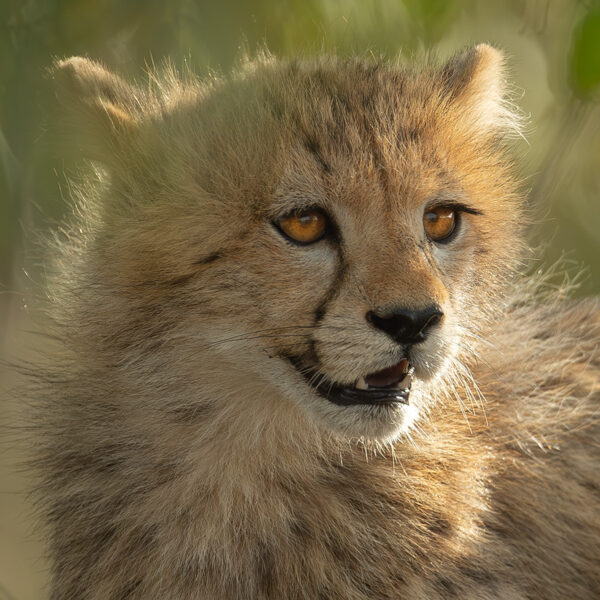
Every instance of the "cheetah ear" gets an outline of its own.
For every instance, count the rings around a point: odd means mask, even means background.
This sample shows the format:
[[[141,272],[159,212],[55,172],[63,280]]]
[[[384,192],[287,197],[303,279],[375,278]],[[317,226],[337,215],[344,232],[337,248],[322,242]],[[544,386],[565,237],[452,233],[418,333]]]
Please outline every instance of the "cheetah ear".
[[[518,133],[520,129],[519,115],[507,100],[507,87],[505,58],[503,52],[487,44],[480,44],[453,57],[441,70],[442,82],[452,104],[461,108],[463,116],[475,135],[502,135],[510,133]]]
[[[57,61],[50,71],[56,87],[56,94],[63,113],[69,136],[75,139],[77,147],[85,157],[111,163],[120,148],[127,144],[137,129],[140,102],[143,95],[140,90],[130,85],[116,75],[111,73],[98,63],[85,58],[74,57],[66,60]]]

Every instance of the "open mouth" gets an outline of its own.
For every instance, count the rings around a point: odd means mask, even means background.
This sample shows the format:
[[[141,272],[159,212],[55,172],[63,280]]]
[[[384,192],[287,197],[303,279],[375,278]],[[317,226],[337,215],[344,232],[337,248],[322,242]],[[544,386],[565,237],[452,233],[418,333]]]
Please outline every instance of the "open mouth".
[[[333,403],[344,406],[353,405],[367,405],[408,404],[410,391],[414,369],[405,357],[396,364],[384,369],[358,378],[352,385],[341,385],[326,379],[315,370],[303,368],[296,359],[290,359],[292,363],[306,379],[313,390]]]

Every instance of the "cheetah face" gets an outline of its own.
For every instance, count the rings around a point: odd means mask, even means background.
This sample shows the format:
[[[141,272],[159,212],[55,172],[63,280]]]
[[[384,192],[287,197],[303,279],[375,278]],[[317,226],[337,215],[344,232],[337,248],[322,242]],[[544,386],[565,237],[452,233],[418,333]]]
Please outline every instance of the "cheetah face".
[[[262,286],[260,306],[266,318],[263,323],[271,344],[277,340],[272,353],[289,367],[285,375],[273,374],[287,398],[301,405],[328,428],[344,436],[390,439],[408,430],[427,402],[426,386],[443,375],[457,353],[460,328],[456,318],[455,303],[460,302],[465,263],[476,234],[474,224],[480,215],[477,209],[454,201],[417,202],[412,206],[372,193],[370,209],[350,197],[329,193],[305,208],[274,205],[276,216],[267,220],[259,234],[261,252],[268,247],[274,253],[260,263],[260,277],[265,279],[265,269],[272,269],[268,285]],[[451,221],[435,242],[427,233],[428,219],[434,220],[439,212]],[[297,198],[298,194],[281,192],[281,197]],[[361,190],[353,197],[360,199],[366,194]],[[456,280],[455,290],[446,288]],[[262,372],[269,372],[268,366],[261,365]],[[250,279],[259,277],[256,271]]]
[[[111,302],[93,303],[94,318],[107,330],[96,341],[108,364],[136,365],[128,374],[141,385],[165,388],[166,403],[210,403],[266,422],[297,408],[319,426],[343,438],[396,439],[463,374],[483,327],[502,310],[501,297],[507,277],[520,255],[520,196],[502,145],[505,134],[515,127],[516,118],[503,98],[505,78],[501,53],[483,44],[441,66],[416,71],[382,63],[326,58],[315,61],[257,61],[231,78],[209,84],[183,82],[172,74],[150,91],[132,86],[86,59],[72,59],[56,65],[69,108],[79,102],[72,116],[91,137],[87,154],[105,164],[109,176],[101,184],[99,212],[91,202],[90,227],[82,231],[103,296]]]

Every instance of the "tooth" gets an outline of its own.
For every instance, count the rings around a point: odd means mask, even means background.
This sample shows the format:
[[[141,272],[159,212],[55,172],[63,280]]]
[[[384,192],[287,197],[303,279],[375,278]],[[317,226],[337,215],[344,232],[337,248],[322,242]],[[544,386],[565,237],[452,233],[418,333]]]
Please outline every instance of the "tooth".
[[[397,383],[395,387],[399,389],[403,389],[409,385],[411,381],[412,377],[412,372],[407,372],[401,381]]]
[[[356,380],[355,387],[357,389],[363,390],[367,390],[370,388],[369,387],[364,378],[365,377],[361,377]]]

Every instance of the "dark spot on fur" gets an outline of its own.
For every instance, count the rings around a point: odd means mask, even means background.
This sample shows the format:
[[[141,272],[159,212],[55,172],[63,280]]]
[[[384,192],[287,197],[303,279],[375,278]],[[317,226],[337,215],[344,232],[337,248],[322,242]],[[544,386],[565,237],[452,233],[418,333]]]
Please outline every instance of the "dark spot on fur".
[[[447,594],[455,595],[459,592],[454,582],[445,577],[440,576],[435,583],[436,590],[442,592],[445,598]]]
[[[274,580],[275,560],[272,550],[265,544],[259,542],[256,555],[257,559],[257,579],[260,591],[268,597],[269,597],[273,594]]]
[[[193,404],[187,404],[174,407],[167,409],[168,414],[172,416],[174,422],[186,425],[194,425],[204,421],[214,414],[214,405],[207,403],[195,403]]]
[[[491,586],[497,582],[497,577],[488,571],[481,569],[476,566],[468,565],[464,565],[460,567],[460,572],[468,579],[487,586]]]
[[[114,600],[128,600],[132,596],[135,591],[141,584],[141,578],[136,580],[128,583],[122,592],[117,593],[114,597]]]
[[[412,126],[411,128],[406,128],[402,130],[401,135],[401,139],[404,143],[409,142],[413,143],[417,143],[420,139],[421,132]]]
[[[431,533],[442,536],[449,536],[452,530],[452,526],[450,522],[446,519],[440,516],[437,516],[427,524],[427,528]]]
[[[192,273],[188,273],[175,278],[170,279],[165,281],[164,284],[167,287],[179,287],[186,284],[190,280],[197,274],[193,271]]]
[[[351,546],[342,543],[341,536],[336,536],[333,532],[323,531],[321,538],[321,542],[330,555],[340,568],[350,568],[357,563],[357,558]]]
[[[329,588],[327,585],[323,585],[317,592],[317,599],[320,600],[330,600],[336,596]]]
[[[327,304],[327,299],[325,299],[319,306],[315,311],[315,324],[318,324],[323,319],[325,315],[325,311]]]
[[[339,464],[332,465],[334,471],[324,477],[324,488],[336,490],[336,496],[344,498],[344,502],[351,508],[357,517],[361,519],[370,519],[374,509],[373,500],[374,491],[370,483],[355,477],[351,474],[350,467]],[[386,502],[385,496],[378,489],[377,498],[377,502],[380,506],[382,502]]]
[[[324,158],[319,144],[315,138],[308,136],[304,139],[304,144],[306,148],[316,159],[324,173],[329,174],[331,171],[331,167]]]
[[[389,574],[390,582],[392,588],[398,592],[406,586],[406,581],[404,577],[398,572],[394,572]]]
[[[114,459],[112,460],[108,459],[103,462],[98,466],[97,471],[100,473],[109,473],[117,471],[123,463],[123,459]]]
[[[544,341],[548,340],[551,336],[552,335],[550,329],[545,330],[537,332],[533,337],[532,339],[537,340]]]
[[[372,62],[364,66],[364,71],[366,76],[372,79],[378,79],[379,73],[383,70],[383,65],[378,62]],[[379,85],[379,81],[374,81],[375,85]]]
[[[223,256],[221,252],[213,252],[207,256],[196,260],[193,264],[200,265],[204,265],[209,264],[219,259]]]
[[[354,577],[354,579],[360,592],[365,595],[365,597],[373,598],[377,597],[376,591],[371,583],[363,579],[362,580],[362,575],[358,577]],[[381,582],[382,585],[385,585],[385,582]],[[389,597],[387,593],[385,597]],[[381,595],[378,596],[381,597]]]
[[[161,461],[155,464],[152,470],[154,476],[154,485],[159,486],[163,485],[176,479],[181,472],[180,468],[176,461],[172,459]]]
[[[304,548],[308,546],[314,538],[310,528],[305,520],[301,517],[297,516],[290,524],[290,534],[292,539],[296,542],[297,546]]]
[[[600,490],[598,483],[590,480],[585,480],[581,482],[582,487],[583,487],[587,490],[593,493],[598,493]]]
[[[92,472],[103,474],[109,474],[120,469],[124,462],[123,454],[124,448],[116,444],[109,444],[93,448],[88,452],[65,452],[61,457],[61,462],[65,471],[72,475],[77,473]]]
[[[487,523],[486,528],[489,532],[493,532],[499,539],[511,539],[511,534],[505,527],[500,524],[494,523]]]

